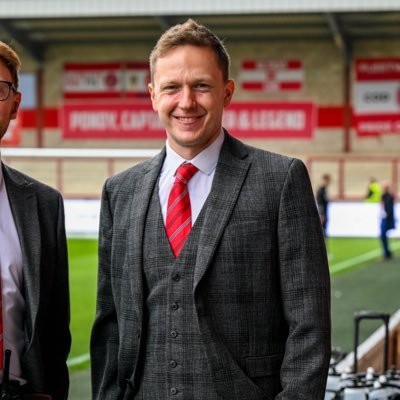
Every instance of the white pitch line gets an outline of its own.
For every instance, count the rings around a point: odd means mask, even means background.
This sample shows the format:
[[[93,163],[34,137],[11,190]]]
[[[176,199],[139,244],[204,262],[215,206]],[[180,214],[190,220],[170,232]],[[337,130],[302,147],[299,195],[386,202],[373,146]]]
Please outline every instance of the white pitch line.
[[[377,257],[381,254],[381,249],[376,249],[361,255],[342,262],[337,264],[333,264],[330,268],[330,273],[333,274],[350,268],[360,263],[364,262],[369,261]],[[70,367],[79,365],[84,363],[90,360],[90,353],[85,353],[85,354],[72,358],[67,361],[67,366]],[[400,249],[400,243],[395,243],[390,246],[394,250]]]
[[[67,366],[70,367],[79,365],[84,363],[90,360],[90,355],[89,353],[85,353],[85,354],[72,358],[67,361]]]
[[[382,251],[381,249],[377,249],[370,251],[359,256],[349,259],[337,264],[333,264],[330,268],[330,273],[332,274],[349,269],[354,266],[358,264],[372,260],[381,255]],[[394,250],[400,249],[400,243],[393,243],[390,247]]]

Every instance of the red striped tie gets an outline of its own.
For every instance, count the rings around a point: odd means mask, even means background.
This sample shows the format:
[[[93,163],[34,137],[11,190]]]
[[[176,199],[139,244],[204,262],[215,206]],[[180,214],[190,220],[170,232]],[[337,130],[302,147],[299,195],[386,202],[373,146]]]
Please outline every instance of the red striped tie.
[[[173,252],[176,258],[178,256],[191,230],[192,224],[190,199],[187,187],[187,183],[198,170],[198,168],[188,162],[179,166],[176,172],[175,180],[170,192],[168,201],[166,221],[166,232]]]
[[[0,369],[3,369],[3,327],[2,308],[2,300],[1,281],[0,284]]]

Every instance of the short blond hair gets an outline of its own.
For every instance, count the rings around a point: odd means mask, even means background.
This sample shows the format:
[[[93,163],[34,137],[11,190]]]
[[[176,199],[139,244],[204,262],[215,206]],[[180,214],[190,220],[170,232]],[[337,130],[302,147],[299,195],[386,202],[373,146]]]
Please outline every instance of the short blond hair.
[[[230,57],[222,41],[206,27],[197,23],[193,19],[188,19],[185,23],[176,25],[167,30],[160,38],[150,54],[150,65],[151,79],[153,80],[154,69],[158,58],[162,57],[169,51],[177,47],[187,45],[210,48],[214,52],[218,64],[222,72],[225,83],[229,78]]]
[[[0,40],[0,61],[2,61],[8,69],[10,71],[15,88],[18,88],[19,82],[19,78],[18,76],[21,62],[16,52],[8,45]]]

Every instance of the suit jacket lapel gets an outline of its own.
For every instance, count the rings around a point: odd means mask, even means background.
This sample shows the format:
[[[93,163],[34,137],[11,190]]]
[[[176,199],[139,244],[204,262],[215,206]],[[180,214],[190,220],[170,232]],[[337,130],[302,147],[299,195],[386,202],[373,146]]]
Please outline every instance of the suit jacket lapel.
[[[4,165],[3,171],[11,209],[18,234],[22,251],[23,263],[23,270],[25,285],[25,301],[27,314],[32,319],[27,318],[27,322],[32,322],[31,328],[34,326],[40,299],[40,270],[41,248],[41,241],[39,220],[37,210],[37,197],[32,183],[28,182],[23,176],[14,170]]]
[[[194,289],[195,289],[206,271],[210,263],[214,253],[225,227],[228,222],[238,198],[242,186],[246,178],[250,163],[246,158],[248,153],[244,145],[234,139],[226,133],[225,138],[217,165],[211,190],[206,205],[204,221],[199,241],[196,261],[194,281]]]
[[[129,265],[134,266],[132,269],[134,276],[132,280],[133,288],[133,293],[142,293],[142,276],[143,256],[142,251],[143,245],[144,229],[146,221],[146,217],[152,194],[156,184],[165,156],[165,149],[148,162],[143,171],[143,178],[136,179],[136,186],[134,189],[131,203],[128,233],[131,245],[128,246],[129,256]],[[139,310],[141,315],[143,310]]]

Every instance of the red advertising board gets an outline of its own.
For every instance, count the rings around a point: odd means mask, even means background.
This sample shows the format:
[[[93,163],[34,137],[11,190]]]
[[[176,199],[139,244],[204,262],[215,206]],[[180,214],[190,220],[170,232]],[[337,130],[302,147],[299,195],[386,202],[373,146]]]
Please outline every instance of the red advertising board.
[[[360,59],[356,60],[356,81],[377,81],[400,80],[400,58],[379,58],[375,59]]]
[[[66,63],[64,66],[64,99],[101,99],[131,97],[148,97],[147,83],[149,82],[149,69],[148,62],[130,62],[122,63]]]
[[[303,89],[304,73],[302,60],[246,60],[242,62],[239,77],[240,86],[242,90],[249,91],[274,92],[294,91]]]
[[[61,115],[61,125],[65,139],[85,139],[160,138],[165,137],[165,131],[149,102],[134,102],[121,104],[106,103],[102,104],[97,103],[87,104],[63,104]],[[249,138],[291,138],[312,139],[316,123],[314,103],[304,103],[234,102],[224,112],[223,126],[234,136]]]
[[[118,104],[108,103],[64,104],[61,116],[61,124],[64,138],[71,139],[104,139],[159,138],[165,136],[165,130],[161,125],[157,115],[153,110],[150,102],[137,102]]]
[[[356,81],[354,85],[353,97],[354,107],[354,125],[359,136],[374,136],[387,133],[400,133],[400,58],[379,58],[377,59],[360,59],[356,61]]]
[[[283,138],[310,139],[313,137],[316,123],[315,105],[311,102],[303,102],[293,103],[283,102],[279,103],[271,102],[234,102],[225,110],[223,124],[226,129],[234,136],[254,138],[272,138],[276,139]]]

